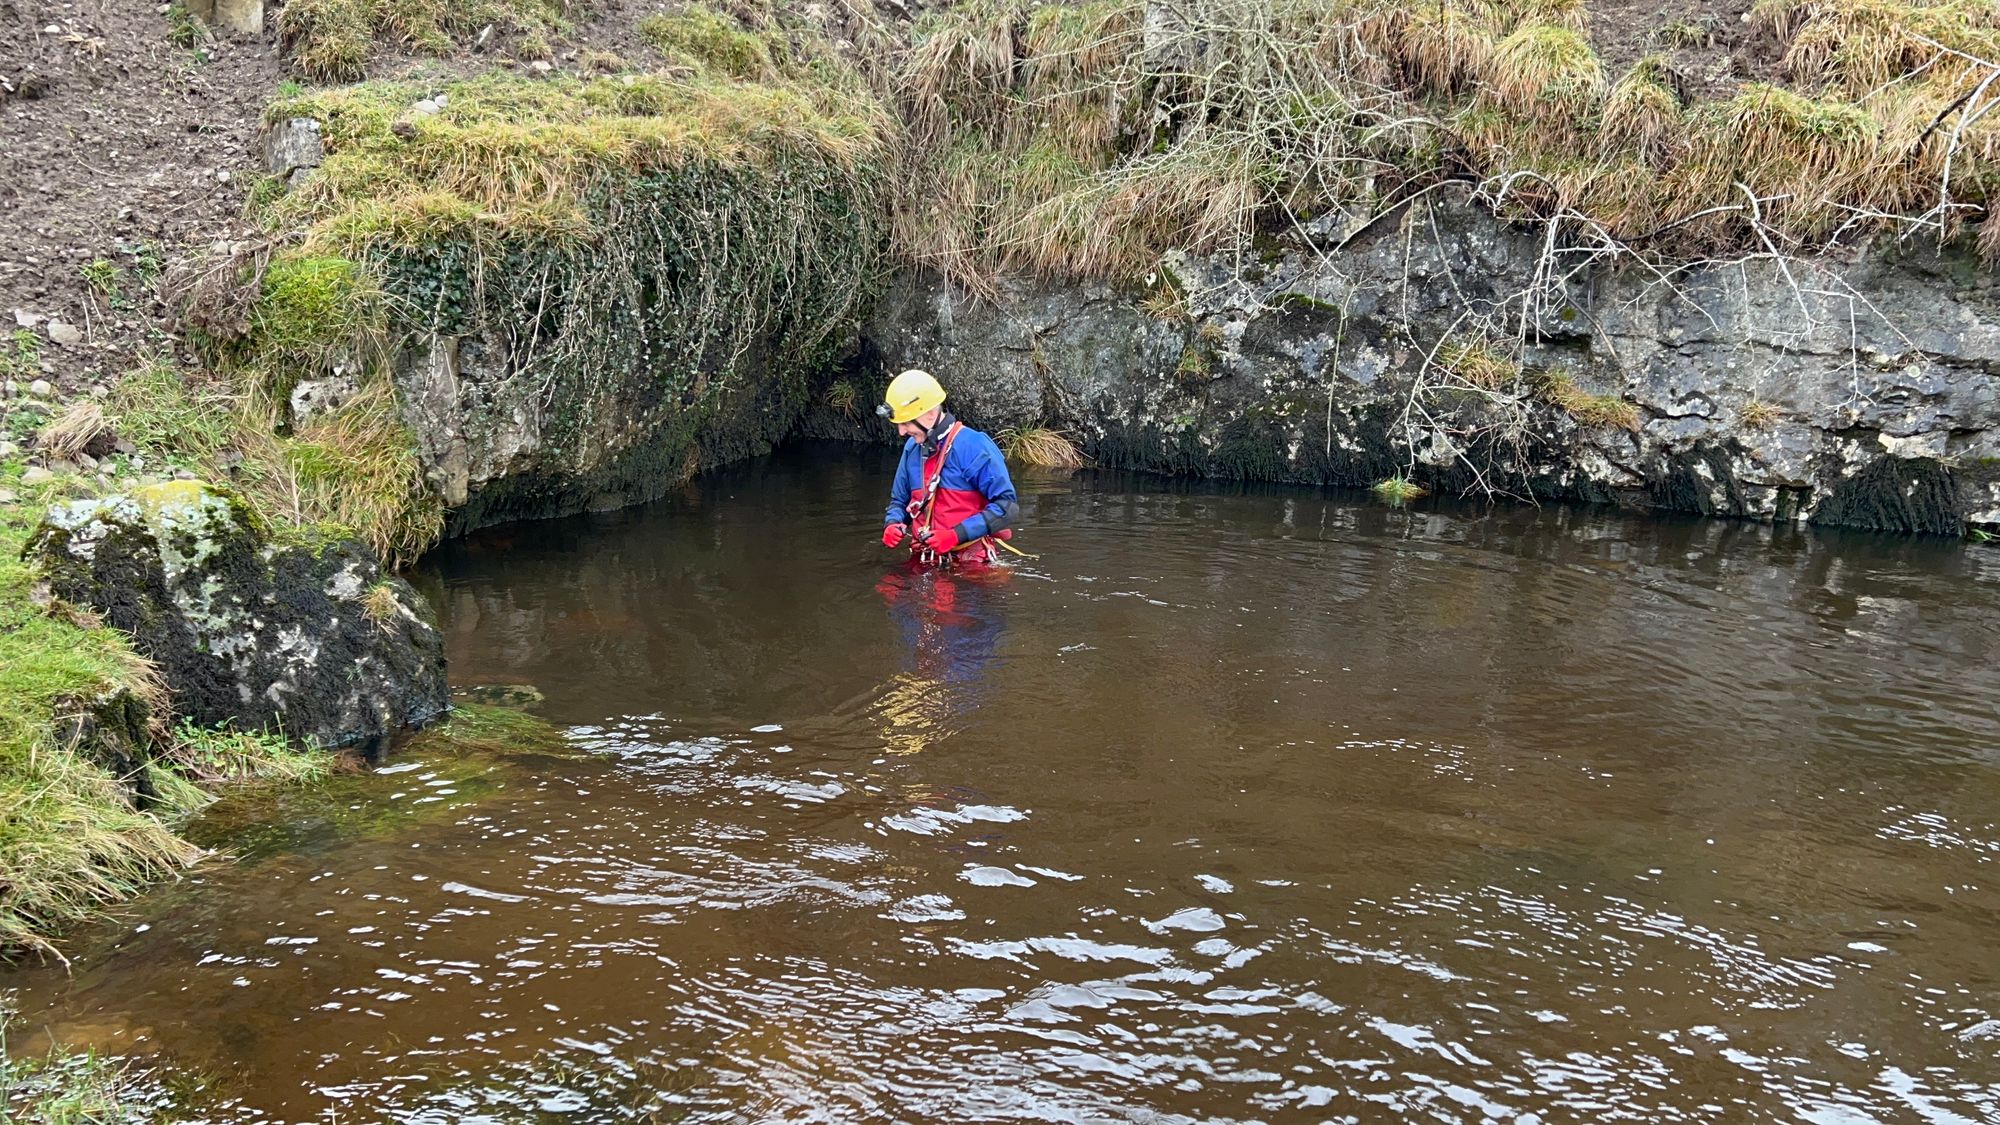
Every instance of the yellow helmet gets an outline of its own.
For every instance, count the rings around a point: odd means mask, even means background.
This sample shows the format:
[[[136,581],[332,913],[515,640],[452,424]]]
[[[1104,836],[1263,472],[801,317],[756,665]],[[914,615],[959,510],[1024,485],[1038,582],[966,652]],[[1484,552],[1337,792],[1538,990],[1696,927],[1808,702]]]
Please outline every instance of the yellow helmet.
[[[877,413],[899,424],[913,421],[945,401],[946,392],[933,376],[923,370],[909,369],[893,378],[885,393],[884,402],[877,406]]]

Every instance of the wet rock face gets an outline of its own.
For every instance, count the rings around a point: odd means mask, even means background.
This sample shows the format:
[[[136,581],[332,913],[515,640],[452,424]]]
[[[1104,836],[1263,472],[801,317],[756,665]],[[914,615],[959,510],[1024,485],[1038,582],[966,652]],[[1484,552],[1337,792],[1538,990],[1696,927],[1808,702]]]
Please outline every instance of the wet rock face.
[[[1875,247],[1851,260],[1780,264],[1766,258],[1666,275],[1628,261],[1538,271],[1547,232],[1508,226],[1468,201],[1435,197],[1342,241],[1251,257],[1170,260],[1186,311],[1163,320],[1141,310],[1142,288],[1013,281],[996,306],[973,303],[923,275],[895,279],[862,334],[885,371],[922,365],[944,378],[960,416],[988,428],[1041,423],[1070,430],[1101,465],[1199,475],[1362,486],[1401,472],[1447,492],[1484,485],[1523,497],[1576,499],[1709,514],[1952,534],[2000,523],[2000,289],[1991,275],[1952,253]],[[1439,343],[1484,339],[1520,363],[1525,375],[1498,396],[1439,377]],[[1629,406],[1629,418],[1594,418],[1531,389],[1553,377],[1596,402]]]
[[[372,553],[355,541],[302,545],[273,544],[242,500],[226,490],[188,481],[143,487],[128,494],[66,503],[52,508],[28,546],[57,596],[100,613],[107,623],[131,635],[138,650],[158,663],[173,695],[175,712],[201,723],[278,730],[303,742],[328,748],[372,741],[406,726],[423,725],[447,707],[442,640],[427,604],[404,581],[384,574]]]

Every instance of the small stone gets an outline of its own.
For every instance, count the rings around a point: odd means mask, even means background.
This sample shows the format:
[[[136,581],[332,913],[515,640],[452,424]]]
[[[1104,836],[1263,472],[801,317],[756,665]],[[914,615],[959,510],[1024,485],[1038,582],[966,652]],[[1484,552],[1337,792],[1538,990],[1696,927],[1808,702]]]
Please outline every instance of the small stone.
[[[20,455],[21,447],[12,441],[0,440],[0,460],[8,460]]]
[[[46,35],[58,35],[62,33],[62,29],[59,25],[51,24],[42,29]]]
[[[422,99],[415,102],[411,107],[411,112],[418,116],[428,116],[436,114],[440,107],[433,101],[429,99]]]
[[[37,327],[45,318],[40,314],[23,309],[15,308],[14,315],[17,327],[31,329]]]
[[[53,394],[54,387],[48,380],[38,379],[29,384],[28,393],[31,397],[46,398]]]
[[[530,69],[539,74],[547,75],[553,71],[553,64],[545,60],[536,60],[530,63]]]
[[[136,466],[144,463],[137,458],[138,450],[136,445],[121,436],[114,441],[114,451],[121,455],[134,457]]]
[[[97,459],[86,453],[79,452],[75,456],[75,464],[79,470],[87,472],[98,470],[100,463]]]
[[[0,489],[0,505],[6,505],[14,503],[18,498],[16,493],[7,489]]]
[[[101,384],[95,384],[88,389],[88,393],[91,398],[97,400],[104,400],[108,398],[110,392],[108,387]]]
[[[62,321],[50,320],[47,329],[50,340],[58,345],[73,346],[81,342],[83,337],[80,328]]]
[[[215,176],[220,183],[228,183],[231,178],[230,172],[225,169],[216,171]]]
[[[432,100],[440,110],[446,107],[448,103],[447,95],[443,93],[438,93],[432,97]]]
[[[174,471],[173,478],[176,480],[193,480],[197,479],[196,474],[189,470],[183,469],[179,469]]]
[[[53,479],[54,474],[47,469],[39,466],[34,466],[27,469],[23,474],[21,479],[23,484],[30,485],[41,484]]]

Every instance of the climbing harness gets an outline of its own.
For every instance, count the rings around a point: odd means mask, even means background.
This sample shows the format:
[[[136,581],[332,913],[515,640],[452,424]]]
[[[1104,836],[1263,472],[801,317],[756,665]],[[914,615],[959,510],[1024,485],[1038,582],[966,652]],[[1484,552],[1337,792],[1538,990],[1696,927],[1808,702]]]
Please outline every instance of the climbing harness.
[[[926,459],[927,463],[935,462],[935,472],[926,471],[919,494],[912,497],[906,510],[913,517],[919,542],[924,540],[930,530],[936,495],[953,444],[963,428],[963,423],[954,420],[937,443],[937,452]],[[982,543],[995,544],[1019,557],[1033,559],[1037,557],[1013,546],[997,534],[989,534],[957,545],[948,552],[937,552],[921,546],[916,553],[919,560],[927,564],[934,564],[965,549]]]

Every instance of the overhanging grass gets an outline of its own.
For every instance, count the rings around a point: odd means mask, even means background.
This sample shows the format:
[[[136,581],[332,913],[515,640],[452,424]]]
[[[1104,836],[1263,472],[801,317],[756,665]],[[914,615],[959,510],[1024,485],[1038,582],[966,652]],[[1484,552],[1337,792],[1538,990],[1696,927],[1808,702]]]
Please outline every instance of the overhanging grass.
[[[2000,114],[1968,121],[1968,98],[1990,71],[1972,59],[2000,60],[2000,7],[1971,0],[1762,0],[1757,17],[1785,45],[1790,85],[1750,84],[1686,106],[1671,54],[1644,59],[1609,85],[1577,3],[1451,1],[1413,6],[1366,0],[1302,6],[1285,0],[1198,0],[1147,16],[1139,0],[1037,6],[978,0],[931,12],[917,24],[910,48],[876,76],[906,119],[910,144],[895,219],[897,251],[980,292],[993,293],[996,270],[1021,266],[1046,274],[1128,280],[1148,272],[1164,251],[1248,245],[1253,235],[1332,210],[1375,214],[1448,177],[1484,182],[1507,215],[1592,222],[1645,255],[1672,259],[1763,249],[1765,239],[1804,251],[1918,218],[1945,236],[1982,211],[2000,176]],[[1981,245],[2000,256],[2000,224],[1987,223]],[[1946,183],[1946,152],[1959,143]]]
[[[245,316],[216,318],[243,327],[232,339],[210,335],[211,355],[233,373],[254,420],[243,437],[251,493],[276,515],[360,529],[392,559],[409,559],[442,527],[443,500],[426,488],[391,393],[390,357],[425,350],[434,340],[487,332],[505,343],[511,377],[540,388],[549,413],[539,448],[546,459],[588,471],[601,408],[616,388],[661,405],[630,423],[637,434],[692,437],[724,392],[754,377],[804,386],[797,374],[868,298],[884,238],[890,121],[856,82],[780,79],[778,72],[813,75],[821,59],[789,54],[757,83],[737,80],[740,58],[727,54],[688,73],[537,79],[491,74],[429,86],[382,82],[281,96],[268,110],[273,121],[305,116],[321,122],[328,157],[307,180],[259,213],[290,244],[273,255]],[[330,377],[359,383],[363,391],[332,415],[314,415],[287,430],[287,395],[300,380]],[[742,30],[707,24],[692,10],[674,19],[707,28],[709,48]],[[777,358],[778,371],[750,371],[744,358],[756,347]],[[443,95],[437,112],[410,110],[425,95]],[[657,454],[678,471],[686,456]]]

